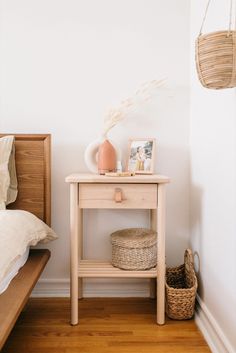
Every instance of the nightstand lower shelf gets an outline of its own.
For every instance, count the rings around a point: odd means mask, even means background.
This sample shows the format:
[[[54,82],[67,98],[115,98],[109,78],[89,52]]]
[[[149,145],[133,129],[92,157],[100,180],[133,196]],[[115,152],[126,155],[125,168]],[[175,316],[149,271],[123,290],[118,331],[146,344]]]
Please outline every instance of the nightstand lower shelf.
[[[98,277],[102,278],[103,277],[112,278],[116,277],[117,278],[156,278],[157,276],[157,269],[153,268],[149,270],[135,271],[128,270],[124,270],[111,266],[113,265],[109,262],[104,261],[104,262],[92,260],[82,260],[79,262],[78,277],[83,278],[93,278]]]

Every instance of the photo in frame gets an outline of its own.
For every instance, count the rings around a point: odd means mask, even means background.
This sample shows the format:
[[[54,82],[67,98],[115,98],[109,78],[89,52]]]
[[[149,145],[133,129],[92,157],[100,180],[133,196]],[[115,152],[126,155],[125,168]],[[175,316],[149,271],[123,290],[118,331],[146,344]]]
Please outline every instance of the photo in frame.
[[[154,168],[154,163],[156,148],[156,140],[152,138],[134,138],[130,139],[129,138],[128,159],[127,157],[126,171],[134,172],[137,174],[153,174]]]

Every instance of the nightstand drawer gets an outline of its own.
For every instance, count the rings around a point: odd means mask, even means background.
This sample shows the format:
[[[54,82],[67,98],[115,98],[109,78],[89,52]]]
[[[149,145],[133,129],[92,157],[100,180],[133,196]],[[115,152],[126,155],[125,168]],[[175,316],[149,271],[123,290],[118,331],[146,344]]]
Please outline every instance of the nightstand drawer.
[[[157,184],[104,184],[91,184],[81,183],[79,186],[79,208],[115,208],[120,209],[124,208],[131,209],[157,209]]]

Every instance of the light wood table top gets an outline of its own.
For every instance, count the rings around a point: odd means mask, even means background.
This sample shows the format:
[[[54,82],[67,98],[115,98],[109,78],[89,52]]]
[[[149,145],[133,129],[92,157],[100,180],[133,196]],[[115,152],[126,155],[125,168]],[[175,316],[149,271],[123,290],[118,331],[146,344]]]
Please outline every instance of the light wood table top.
[[[171,182],[169,177],[157,174],[149,175],[138,175],[126,177],[114,177],[101,175],[97,174],[81,173],[74,173],[66,177],[66,182],[71,183],[167,183]]]

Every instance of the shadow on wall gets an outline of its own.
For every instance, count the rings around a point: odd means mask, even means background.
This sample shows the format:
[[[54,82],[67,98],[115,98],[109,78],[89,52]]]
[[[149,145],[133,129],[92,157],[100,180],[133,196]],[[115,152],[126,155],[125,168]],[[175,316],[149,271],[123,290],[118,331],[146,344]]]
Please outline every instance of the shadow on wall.
[[[198,251],[195,250],[193,254],[194,258],[194,265],[198,281],[198,292],[201,298],[205,297],[204,296],[204,290],[203,283],[201,275],[201,256],[204,252],[202,238],[203,234],[202,233],[202,202],[203,192],[202,188],[196,185],[192,184],[191,191],[191,197],[192,203],[190,215],[190,242],[191,248],[198,249]]]
[[[170,182],[167,186],[167,211],[166,215],[167,219],[166,236],[166,252],[167,266],[172,267],[177,266],[183,263],[184,253],[185,249],[188,247],[189,241],[189,191],[186,185],[189,185],[189,154],[187,145],[182,148],[178,147],[178,141],[173,141],[173,136],[171,136],[172,140],[172,144],[157,140],[157,148],[156,169],[157,173],[166,175],[170,178]]]
[[[191,191],[191,196],[192,202],[190,218],[190,246],[194,251],[194,265],[198,281],[198,293],[202,302],[206,304],[210,314],[214,317],[217,307],[217,323],[223,331],[224,324],[227,322],[227,315],[231,315],[233,309],[228,309],[228,313],[226,312],[225,307],[221,305],[222,298],[230,304],[230,308],[236,308],[236,287],[232,290],[234,283],[232,279],[233,278],[234,268],[228,268],[228,261],[225,261],[223,249],[218,249],[217,237],[221,236],[225,236],[225,234],[221,234],[207,233],[206,221],[205,217],[208,217],[208,213],[203,214],[204,208],[203,209],[205,193],[201,187],[195,184],[192,184]],[[212,216],[211,221],[216,223],[218,220]]]

